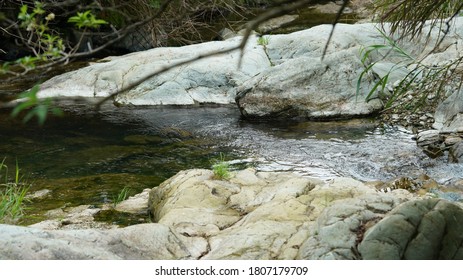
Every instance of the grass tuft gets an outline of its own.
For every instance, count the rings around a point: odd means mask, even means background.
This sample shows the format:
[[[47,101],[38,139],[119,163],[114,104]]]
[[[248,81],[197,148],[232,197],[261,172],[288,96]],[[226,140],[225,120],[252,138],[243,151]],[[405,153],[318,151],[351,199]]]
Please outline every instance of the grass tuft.
[[[120,203],[128,198],[130,190],[130,188],[126,187],[124,187],[119,193],[118,195],[113,197],[113,207],[115,207]]]
[[[16,162],[15,179],[12,183],[8,179],[8,167],[4,164],[5,158],[0,164],[0,173],[5,172],[3,180],[5,182],[0,184],[0,223],[16,224],[24,214],[25,206],[24,208],[25,197],[29,189],[29,185],[22,182],[20,182],[20,176],[18,164]],[[1,180],[1,174],[0,177]]]
[[[216,159],[215,162],[212,166],[212,168],[214,175],[215,178],[221,180],[227,180],[231,178],[230,169],[230,167],[229,162],[228,164],[225,160],[224,154],[220,153],[220,157],[217,161]]]

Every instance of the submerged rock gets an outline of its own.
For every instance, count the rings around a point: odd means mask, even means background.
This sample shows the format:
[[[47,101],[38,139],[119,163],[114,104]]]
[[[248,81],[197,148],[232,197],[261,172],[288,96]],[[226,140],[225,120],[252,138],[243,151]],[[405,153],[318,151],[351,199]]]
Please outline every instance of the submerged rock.
[[[257,29],[257,32],[262,33],[268,33],[285,25],[294,21],[295,20],[300,16],[296,15],[284,15],[279,17],[268,20],[265,22],[259,25]]]

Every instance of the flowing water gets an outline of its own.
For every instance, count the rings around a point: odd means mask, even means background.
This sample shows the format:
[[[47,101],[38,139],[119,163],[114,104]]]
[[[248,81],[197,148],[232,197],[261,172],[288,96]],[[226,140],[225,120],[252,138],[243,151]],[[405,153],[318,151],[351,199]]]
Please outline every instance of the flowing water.
[[[129,188],[132,195],[140,192],[146,188],[153,188],[179,171],[192,168],[208,168],[223,155],[236,170],[250,166],[263,171],[292,171],[303,175],[326,179],[338,176],[352,177],[363,181],[386,180],[396,177],[426,173],[444,185],[462,179],[463,164],[447,164],[445,157],[430,160],[417,146],[410,133],[397,127],[379,127],[375,121],[370,119],[329,122],[252,122],[241,119],[237,107],[157,107],[117,108],[107,104],[98,112],[89,104],[64,104],[65,117],[50,117],[43,127],[9,118],[9,110],[0,110],[0,162],[4,159],[9,168],[9,177],[13,178],[17,161],[22,175],[22,181],[31,183],[30,194],[42,190],[48,190],[50,194],[40,199],[32,199],[28,206],[27,217],[22,223],[29,224],[46,219],[48,210],[86,204],[98,207],[106,203],[112,203],[123,188]],[[287,33],[323,23],[331,23],[336,15],[319,14],[313,9],[305,9],[297,12],[300,18],[273,33]],[[0,96],[9,100],[16,93],[31,87],[37,80],[47,78],[37,74],[32,79],[0,85]],[[133,222],[128,215],[104,210],[104,220],[126,225]],[[68,71],[83,64],[75,63],[60,71]],[[341,20],[348,22],[357,20],[354,15]],[[0,178],[3,182],[5,174],[1,173]],[[47,73],[52,76],[58,73]],[[217,35],[211,34],[211,39]]]
[[[425,173],[442,183],[449,183],[462,178],[463,164],[447,164],[445,157],[434,160],[423,154],[407,131],[392,127],[379,127],[374,121],[368,119],[330,122],[253,122],[242,120],[236,107],[200,107],[184,108],[172,107],[116,108],[109,104],[99,111],[94,111],[92,106],[87,104],[75,104],[64,107],[65,116],[50,118],[42,128],[32,123],[24,125],[18,120],[10,119],[7,111],[0,111],[0,157],[5,158],[11,174],[17,161],[25,180],[32,183],[30,193],[47,188],[52,194],[40,200],[33,200],[28,211],[30,219],[25,223],[31,223],[45,219],[46,210],[84,204],[97,205],[111,202],[124,187],[129,187],[133,195],[147,188],[152,188],[181,170],[193,168],[209,168],[223,153],[234,169],[250,166],[262,171],[293,171],[304,175],[326,179],[338,176],[348,176],[364,181],[392,179],[397,176]]]

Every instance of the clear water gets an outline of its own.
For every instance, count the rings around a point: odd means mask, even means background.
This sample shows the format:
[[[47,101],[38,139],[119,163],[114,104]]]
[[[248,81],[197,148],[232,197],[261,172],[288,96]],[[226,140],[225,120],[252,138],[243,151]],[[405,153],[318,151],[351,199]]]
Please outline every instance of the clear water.
[[[98,205],[111,202],[121,189],[128,186],[134,194],[146,188],[152,188],[181,170],[193,168],[209,168],[222,152],[235,168],[252,166],[259,170],[272,171],[293,171],[304,175],[325,179],[337,176],[346,176],[365,181],[390,179],[394,177],[425,173],[442,183],[449,183],[462,178],[463,164],[447,164],[445,157],[436,160],[430,159],[418,148],[407,131],[396,128],[379,128],[372,119],[329,122],[251,122],[241,119],[237,107],[200,107],[184,108],[174,107],[116,108],[109,104],[97,112],[88,104],[74,104],[65,107],[65,118],[50,118],[42,128],[32,123],[24,125],[18,120],[10,119],[7,111],[0,111],[0,158],[6,158],[7,165],[13,167],[17,159],[25,179],[32,184],[31,192],[43,189],[51,189],[52,195],[32,203],[28,212],[31,218],[27,223],[45,219],[44,213],[49,209],[85,204]]]

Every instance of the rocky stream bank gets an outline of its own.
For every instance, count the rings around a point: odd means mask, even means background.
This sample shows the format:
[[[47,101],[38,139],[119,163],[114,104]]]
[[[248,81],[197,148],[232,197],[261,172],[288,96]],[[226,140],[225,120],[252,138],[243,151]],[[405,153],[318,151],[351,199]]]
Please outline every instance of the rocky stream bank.
[[[386,182],[366,182],[342,177],[325,180],[298,175],[293,172],[263,172],[251,168],[233,172],[229,180],[217,180],[211,170],[195,169],[181,171],[158,186],[120,204],[116,210],[148,213],[152,222],[121,228],[115,228],[94,221],[93,216],[101,210],[85,206],[57,214],[56,218],[28,227],[0,225],[0,259],[463,259],[463,211],[461,204],[461,178],[456,178],[452,187],[445,187],[423,174],[412,177],[402,177]],[[356,92],[358,78],[363,68],[358,56],[360,47],[385,43],[373,24],[338,25],[324,60],[319,60],[331,26],[325,25],[286,35],[272,35],[265,47],[253,36],[247,44],[240,69],[235,68],[241,54],[237,51],[208,58],[163,73],[116,97],[115,102],[120,105],[196,105],[205,103],[232,104],[236,102],[244,118],[334,119],[367,116],[384,109],[379,96],[366,101],[365,97],[375,82],[374,78],[393,70],[384,71],[395,59],[379,64],[371,78],[360,81],[360,93]],[[178,48],[161,48],[108,59],[85,68],[56,77],[43,84],[41,97],[76,96],[91,98],[101,98],[155,69],[200,54],[235,46],[240,42],[240,36],[228,40]],[[417,143],[429,152],[439,151],[449,157],[449,164],[462,164],[463,91],[450,88],[444,102],[437,106],[436,112],[424,112],[409,123],[417,129]],[[450,59],[461,56],[463,18],[457,18],[451,31],[442,41],[442,47],[426,58],[429,64],[439,64],[443,57]],[[415,42],[409,46],[409,51],[418,56],[430,50],[429,42]],[[406,116],[390,114],[390,118],[399,119]]]
[[[425,191],[423,196],[405,189],[404,181],[394,181],[384,185],[377,183],[364,183],[348,178],[337,178],[326,181],[303,177],[293,173],[271,172],[260,172],[250,169],[234,172],[229,180],[216,180],[212,171],[197,169],[182,171],[152,190],[148,190],[120,204],[117,210],[135,212],[149,212],[153,223],[145,223],[124,228],[74,229],[81,227],[99,227],[92,220],[92,215],[100,210],[83,207],[63,218],[44,222],[28,227],[1,225],[1,259],[283,259],[463,259],[462,239],[463,211],[460,203],[442,199],[428,191],[438,185],[430,178],[421,178],[419,189]]]

